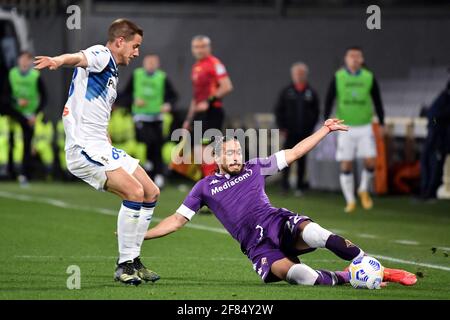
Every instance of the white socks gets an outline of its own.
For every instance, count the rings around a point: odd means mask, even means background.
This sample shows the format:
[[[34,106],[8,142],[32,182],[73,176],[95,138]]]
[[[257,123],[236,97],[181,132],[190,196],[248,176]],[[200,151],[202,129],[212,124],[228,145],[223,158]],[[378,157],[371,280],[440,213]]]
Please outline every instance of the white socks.
[[[140,210],[140,215],[137,228],[135,240],[135,257],[138,257],[140,254],[141,247],[146,233],[150,224],[156,204],[156,201],[150,203],[144,202]]]
[[[119,263],[132,260],[140,255],[141,247],[146,233],[150,224],[157,201],[149,203],[145,202],[143,203],[125,200],[124,200],[119,212],[117,230],[119,250]]]
[[[332,233],[329,231],[323,228],[319,225],[317,223],[311,222],[304,227],[304,228],[301,235],[303,239],[308,246],[312,248],[325,248],[326,243],[328,239]]]
[[[342,191],[346,200],[347,204],[356,202],[354,191],[354,175],[351,173],[341,173],[340,176],[340,183]]]
[[[369,188],[372,182],[373,176],[374,175],[373,171],[374,170],[370,171],[366,169],[363,169],[361,176],[361,179],[360,184],[358,190],[358,192],[365,192],[369,191]]]
[[[118,216],[117,230],[119,253],[119,264],[127,261],[132,260],[136,257],[135,254],[136,236],[140,213],[142,203],[138,202],[123,200]]]
[[[354,177],[353,173],[340,173],[340,183],[342,191],[346,200],[347,204],[356,202],[354,191]],[[368,192],[373,178],[374,173],[373,170],[368,170],[365,168],[362,170],[360,184],[357,192]]]
[[[294,264],[288,271],[287,275],[286,276],[286,281],[291,284],[308,285],[314,285],[319,275],[315,270],[308,266],[304,264]]]

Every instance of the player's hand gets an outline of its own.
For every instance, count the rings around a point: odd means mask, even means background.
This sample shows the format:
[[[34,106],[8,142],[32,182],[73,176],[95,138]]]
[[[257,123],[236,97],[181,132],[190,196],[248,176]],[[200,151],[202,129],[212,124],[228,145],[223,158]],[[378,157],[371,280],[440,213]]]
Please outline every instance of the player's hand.
[[[335,119],[329,119],[324,122],[324,127],[326,127],[331,131],[329,132],[336,131],[348,131],[349,127],[345,125],[341,124],[345,121],[343,120],[342,120],[334,118]]]
[[[163,113],[167,113],[171,112],[171,105],[168,103],[164,103],[161,108],[161,112]]]
[[[36,122],[36,117],[34,116],[32,116],[27,119],[28,121],[28,125],[32,127],[33,126],[34,126]]]
[[[207,110],[208,110],[209,106],[209,105],[208,101],[204,100],[206,101],[202,101],[197,104],[196,103],[195,110],[197,112],[203,112]]]
[[[380,134],[381,138],[384,138],[385,134],[385,129],[383,125],[379,125],[379,136]]]
[[[135,104],[136,106],[141,107],[145,106],[145,101],[142,99],[139,98],[135,99]]]
[[[19,98],[18,101],[18,105],[21,107],[26,107],[28,105],[28,101],[27,99]]]
[[[55,57],[41,56],[37,56],[35,57],[34,66],[35,64],[34,69],[40,70],[46,68],[50,69],[51,70],[55,70],[59,68],[62,64],[61,60]]]
[[[191,128],[190,121],[185,120],[183,123],[183,124],[182,128],[186,130],[191,130],[189,129]]]

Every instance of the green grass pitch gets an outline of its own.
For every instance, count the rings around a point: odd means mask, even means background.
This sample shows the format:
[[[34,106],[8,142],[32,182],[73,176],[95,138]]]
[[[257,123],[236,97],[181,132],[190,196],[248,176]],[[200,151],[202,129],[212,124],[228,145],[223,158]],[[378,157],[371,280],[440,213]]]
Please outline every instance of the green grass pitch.
[[[450,244],[450,202],[441,201],[426,204],[415,202],[408,197],[389,197],[375,198],[375,207],[370,212],[359,209],[354,215],[343,214],[343,200],[340,194],[311,192],[300,198],[280,195],[276,188],[267,188],[273,204],[306,214],[325,227],[341,234],[362,247],[365,251],[378,257],[385,266],[404,268],[421,276],[416,286],[407,288],[393,283],[381,290],[357,290],[348,285],[339,287],[309,287],[293,286],[283,282],[264,285],[253,270],[250,262],[240,251],[238,243],[225,233],[213,215],[197,215],[187,227],[167,237],[145,242],[142,255],[144,262],[163,277],[156,284],[143,284],[137,287],[124,286],[113,281],[117,245],[114,233],[116,226],[116,213],[121,201],[111,194],[97,192],[83,183],[33,183],[28,189],[22,189],[15,183],[2,182],[0,186],[0,260],[0,299],[238,299],[450,299],[450,265],[448,256]],[[181,191],[174,184],[163,189],[155,214],[156,220],[173,213],[186,195],[186,190]],[[300,258],[314,268],[343,269],[347,264],[326,250],[321,249]],[[67,268],[72,265],[79,266],[81,271],[81,290],[69,290],[66,285]]]

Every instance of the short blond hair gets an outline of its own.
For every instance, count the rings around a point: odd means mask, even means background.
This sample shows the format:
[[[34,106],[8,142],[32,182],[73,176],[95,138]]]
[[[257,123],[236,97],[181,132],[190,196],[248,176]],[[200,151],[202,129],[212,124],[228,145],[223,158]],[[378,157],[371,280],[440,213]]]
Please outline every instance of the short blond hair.
[[[133,22],[127,19],[118,19],[113,21],[109,27],[108,32],[108,41],[111,42],[120,37],[122,37],[127,41],[131,40],[136,34],[143,36],[143,30]]]

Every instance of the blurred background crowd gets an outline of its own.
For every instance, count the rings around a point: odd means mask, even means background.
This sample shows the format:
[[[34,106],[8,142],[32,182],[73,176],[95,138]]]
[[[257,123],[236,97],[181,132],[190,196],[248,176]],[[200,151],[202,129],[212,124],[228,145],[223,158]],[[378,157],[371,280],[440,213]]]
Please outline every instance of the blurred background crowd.
[[[106,37],[102,30],[118,17],[129,17],[144,29],[144,39],[140,57],[128,67],[120,70],[119,94],[111,115],[110,132],[113,145],[138,158],[160,188],[170,180],[182,177],[196,181],[216,168],[206,165],[175,165],[171,160],[171,153],[176,144],[170,134],[177,128],[192,129],[192,120],[202,121],[204,128],[280,129],[281,146],[288,148],[307,136],[325,119],[335,114],[341,74],[340,70],[355,74],[367,71],[371,74],[370,100],[374,110],[369,122],[373,128],[377,152],[372,164],[360,159],[355,167],[372,168],[375,182],[372,190],[379,194],[397,193],[415,194],[423,199],[450,198],[450,43],[447,39],[450,31],[450,8],[447,1],[415,1],[389,0],[381,5],[381,30],[371,30],[366,27],[368,2],[354,0],[340,1],[330,0],[308,1],[297,0],[131,1],[100,1],[0,0],[0,176],[2,180],[16,179],[24,186],[36,179],[56,179],[73,180],[65,165],[64,134],[61,117],[71,78],[71,70],[40,73],[32,68],[35,55],[55,55],[64,52],[74,52],[92,45],[105,43]],[[342,172],[354,169],[356,177],[360,171],[337,162],[335,158],[337,143],[335,136],[329,136],[308,156],[278,177],[282,191],[302,195],[306,189],[338,190]],[[80,6],[81,16],[79,28],[70,29],[66,23],[70,13],[66,9],[72,5]]]

